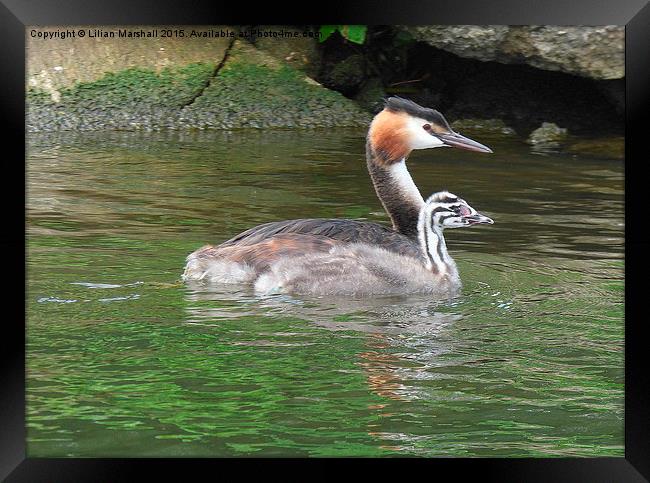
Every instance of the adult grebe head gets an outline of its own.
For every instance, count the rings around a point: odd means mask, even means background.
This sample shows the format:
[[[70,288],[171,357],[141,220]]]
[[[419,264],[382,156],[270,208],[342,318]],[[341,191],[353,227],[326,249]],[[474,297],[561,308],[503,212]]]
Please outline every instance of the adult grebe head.
[[[386,162],[395,162],[405,158],[413,150],[440,147],[452,147],[479,152],[492,153],[491,149],[473,140],[453,131],[444,117],[441,113],[433,109],[423,107],[410,100],[394,96],[386,99],[384,109],[376,115],[371,124],[368,135],[368,140],[375,153]]]

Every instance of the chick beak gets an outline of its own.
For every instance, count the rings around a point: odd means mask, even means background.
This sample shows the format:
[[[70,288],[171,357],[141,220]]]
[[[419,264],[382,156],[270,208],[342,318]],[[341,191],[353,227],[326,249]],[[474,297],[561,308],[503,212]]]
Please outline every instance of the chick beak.
[[[478,152],[492,153],[493,151],[488,147],[462,135],[452,131],[451,132],[442,134],[436,134],[436,136],[448,146]]]
[[[464,219],[467,220],[469,225],[480,224],[494,224],[494,221],[490,218],[479,213],[475,213],[477,214],[466,216],[465,215]]]

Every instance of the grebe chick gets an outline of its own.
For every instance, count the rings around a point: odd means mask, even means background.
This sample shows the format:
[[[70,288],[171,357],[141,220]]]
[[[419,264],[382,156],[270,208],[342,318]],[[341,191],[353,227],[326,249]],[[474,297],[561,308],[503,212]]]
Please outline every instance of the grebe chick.
[[[443,229],[471,226],[475,224],[494,223],[491,219],[478,213],[463,200],[445,191],[432,195],[421,208],[418,217],[418,240],[392,232],[396,238],[394,245],[388,248],[365,242],[346,243],[329,241],[319,245],[316,239],[311,240],[313,249],[296,256],[289,253],[276,259],[263,271],[243,261],[237,261],[227,256],[217,261],[212,257],[210,261],[189,255],[185,279],[198,279],[215,282],[253,282],[257,293],[288,293],[308,295],[340,295],[353,296],[414,293],[429,294],[442,298],[456,295],[462,286],[455,263],[448,253],[443,235]]]

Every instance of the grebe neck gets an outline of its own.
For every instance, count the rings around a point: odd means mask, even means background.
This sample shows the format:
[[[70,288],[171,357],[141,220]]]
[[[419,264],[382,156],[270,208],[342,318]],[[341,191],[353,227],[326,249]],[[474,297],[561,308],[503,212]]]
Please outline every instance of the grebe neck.
[[[366,147],[367,155],[367,167],[377,195],[389,216],[395,230],[413,239],[418,239],[418,230],[417,226],[419,213],[425,203],[406,166],[406,158],[385,161],[372,147],[369,140]]]

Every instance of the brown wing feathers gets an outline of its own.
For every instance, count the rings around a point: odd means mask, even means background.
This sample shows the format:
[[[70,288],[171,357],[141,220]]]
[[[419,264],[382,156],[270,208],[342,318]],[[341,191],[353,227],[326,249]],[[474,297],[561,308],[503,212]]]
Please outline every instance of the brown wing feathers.
[[[326,238],[297,234],[281,234],[253,243],[212,246],[206,246],[196,253],[197,258],[217,258],[239,263],[245,263],[259,272],[266,270],[272,263],[283,257],[294,257],[309,253],[328,252],[336,242]]]
[[[294,257],[311,253],[327,252],[338,243],[366,243],[399,253],[419,257],[419,248],[408,238],[384,226],[378,224],[353,220],[335,219],[302,219],[268,223],[252,228],[217,246],[206,246],[195,253],[198,258],[219,258],[249,265],[259,272],[266,270],[272,263],[283,257]]]

